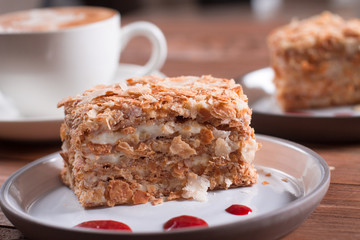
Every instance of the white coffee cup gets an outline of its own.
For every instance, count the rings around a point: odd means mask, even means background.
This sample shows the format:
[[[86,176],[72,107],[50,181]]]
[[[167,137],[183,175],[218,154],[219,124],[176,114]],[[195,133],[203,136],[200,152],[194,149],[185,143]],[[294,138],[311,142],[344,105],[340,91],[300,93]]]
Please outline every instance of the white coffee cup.
[[[25,21],[25,28],[32,24],[33,29],[16,29],[16,26],[8,26],[0,20],[0,92],[13,103],[23,117],[60,116],[62,110],[56,108],[58,102],[65,97],[79,94],[91,87],[98,84],[110,84],[119,65],[119,59],[121,51],[134,36],[143,36],[149,39],[152,44],[152,53],[149,61],[133,76],[145,75],[161,68],[166,58],[167,48],[165,37],[159,28],[148,22],[135,22],[120,28],[120,14],[116,11],[111,9],[95,7],[69,7],[26,11],[17,14],[27,14],[31,11],[36,18]],[[53,26],[60,22],[64,22],[77,14],[71,12],[68,16],[59,17],[55,14],[46,15],[45,21],[40,19],[41,11],[59,11],[59,9],[78,10],[77,13],[83,9],[103,11],[111,13],[109,17],[92,22],[82,22],[78,19],[79,25],[74,24],[70,26]]]

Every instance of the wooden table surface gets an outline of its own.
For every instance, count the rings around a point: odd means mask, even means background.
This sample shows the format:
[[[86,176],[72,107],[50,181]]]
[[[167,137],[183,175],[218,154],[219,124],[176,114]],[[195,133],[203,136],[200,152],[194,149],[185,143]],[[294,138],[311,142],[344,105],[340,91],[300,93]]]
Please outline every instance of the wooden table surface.
[[[168,41],[168,58],[162,70],[167,76],[212,74],[217,77],[235,78],[254,70],[268,66],[269,62],[265,39],[268,33],[275,27],[285,22],[283,21],[258,21],[254,19],[236,15],[217,17],[212,17],[208,15],[200,16],[173,17],[169,14],[157,15],[138,15],[134,14],[123,18],[123,24],[138,20],[147,20],[157,24],[163,31]],[[322,156],[332,168],[331,177],[331,183],[328,191],[321,203],[305,222],[298,228],[283,239],[360,239],[360,143],[344,144],[306,143],[302,143]],[[21,142],[0,140],[0,185],[15,171],[34,160],[59,150],[61,145],[60,141],[50,142]],[[122,55],[122,61],[139,64],[144,63],[150,53],[148,41],[142,39],[138,39],[131,42]],[[0,239],[24,239],[24,235],[11,224],[0,210]]]

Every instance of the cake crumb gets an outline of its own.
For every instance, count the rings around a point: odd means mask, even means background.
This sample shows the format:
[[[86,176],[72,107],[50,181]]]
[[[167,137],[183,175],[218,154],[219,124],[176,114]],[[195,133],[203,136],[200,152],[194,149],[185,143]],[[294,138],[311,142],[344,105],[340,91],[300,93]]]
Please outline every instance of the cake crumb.
[[[266,173],[265,176],[267,177],[271,177],[271,173]]]
[[[288,182],[288,178],[282,178],[281,180],[284,182]]]
[[[162,198],[158,198],[156,199],[155,199],[151,201],[152,205],[155,205],[153,206],[158,205],[163,203],[163,199]]]
[[[263,185],[266,185],[271,184],[269,182],[265,181],[262,182]]]
[[[329,166],[330,171],[336,170],[335,169],[335,167],[333,166]]]

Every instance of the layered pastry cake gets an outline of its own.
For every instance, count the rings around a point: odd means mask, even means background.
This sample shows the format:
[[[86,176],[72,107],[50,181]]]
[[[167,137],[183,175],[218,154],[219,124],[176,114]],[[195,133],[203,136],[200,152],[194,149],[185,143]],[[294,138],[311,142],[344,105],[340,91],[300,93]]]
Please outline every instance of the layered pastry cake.
[[[273,31],[268,38],[268,45],[270,50],[271,64],[275,74],[274,82],[277,90],[277,99],[284,110],[289,110],[313,108],[352,104],[360,102],[360,20],[355,19],[346,21],[339,16],[326,12],[321,15],[300,21],[293,21],[289,24]]]
[[[254,130],[250,127],[251,111],[241,87],[232,80],[214,78],[210,76],[194,77],[161,78],[153,76],[128,79],[125,83],[106,86],[97,86],[77,96],[65,99],[59,103],[59,107],[65,107],[65,120],[61,128],[61,138],[63,142],[61,155],[64,161],[64,168],[61,173],[62,181],[71,188],[84,207],[111,206],[122,204],[160,203],[164,200],[185,199],[205,200],[207,190],[224,189],[241,186],[249,186],[257,182],[257,173],[253,166],[254,155],[258,147],[254,134]]]

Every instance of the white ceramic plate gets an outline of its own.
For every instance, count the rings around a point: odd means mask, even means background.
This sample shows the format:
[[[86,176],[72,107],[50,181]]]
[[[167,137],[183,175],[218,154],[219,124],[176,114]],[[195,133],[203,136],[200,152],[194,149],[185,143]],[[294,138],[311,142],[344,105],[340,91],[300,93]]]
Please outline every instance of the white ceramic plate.
[[[3,185],[0,192],[0,202],[3,211],[10,221],[29,238],[40,239],[141,239],[241,239],[277,239],[291,232],[304,221],[320,202],[328,189],[330,178],[330,171],[325,161],[317,154],[305,147],[288,141],[266,136],[258,135],[257,138],[262,146],[256,157],[255,163],[259,173],[258,183],[251,187],[239,188],[212,192],[208,192],[208,201],[203,202],[191,201],[171,201],[155,206],[148,204],[129,206],[119,206],[108,208],[101,208],[86,210],[81,207],[71,190],[64,186],[59,179],[59,172],[62,167],[62,161],[58,153],[53,154],[40,159],[24,167],[11,176]],[[203,218],[210,226],[206,228],[188,229],[166,232],[162,230],[163,224],[170,218],[185,214]],[[134,232],[131,233],[74,228],[73,226],[88,220],[114,220],[122,222],[130,226]],[[232,204],[242,204],[250,207],[253,211],[250,215],[242,216],[231,215],[224,210]],[[265,180],[268,184],[263,184]]]
[[[60,126],[64,118],[62,112],[60,116],[56,116],[28,117],[24,117],[19,115],[16,109],[14,109],[9,103],[3,103],[7,100],[0,95],[0,139],[14,140],[33,141],[37,141],[60,140],[59,132]],[[117,82],[131,77],[137,76],[137,72],[141,69],[141,66],[129,64],[120,64],[117,73],[113,82]],[[155,70],[152,74],[158,75],[164,77],[162,73]]]
[[[248,96],[249,104],[253,111],[252,122],[252,127],[259,133],[276,136],[292,140],[325,142],[347,142],[360,140],[360,105],[345,106],[292,112],[283,112],[275,99],[275,87],[272,81],[274,76],[273,68],[263,68],[247,74],[236,81],[243,86],[244,93]]]

